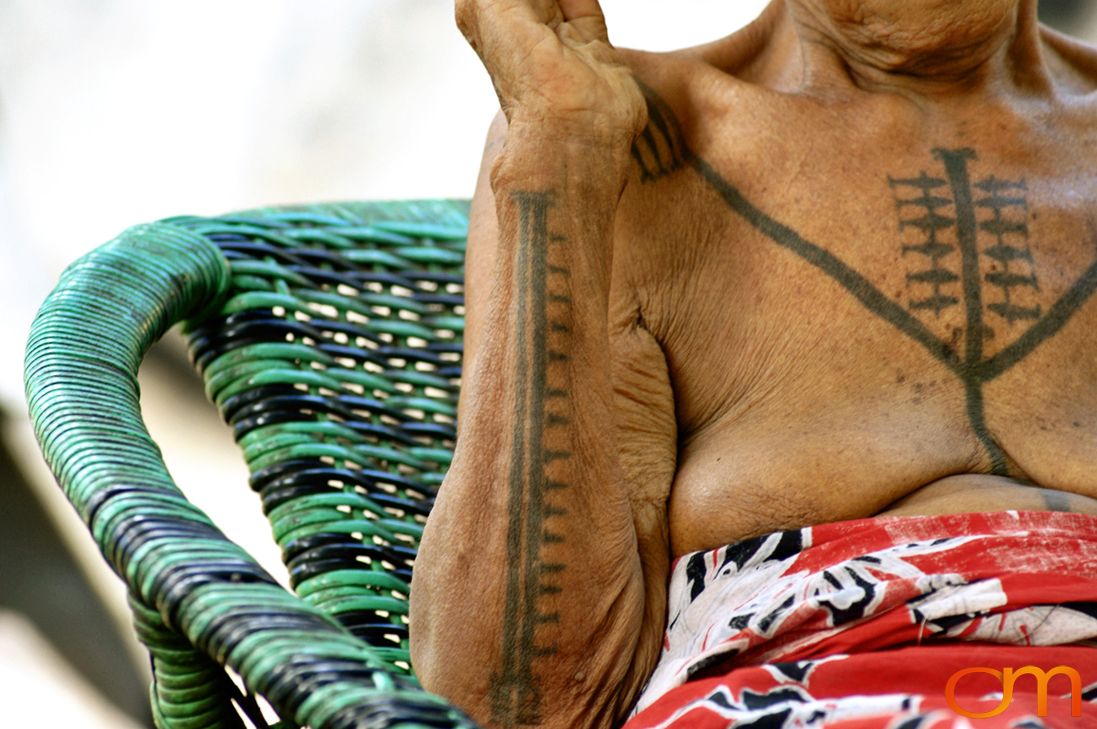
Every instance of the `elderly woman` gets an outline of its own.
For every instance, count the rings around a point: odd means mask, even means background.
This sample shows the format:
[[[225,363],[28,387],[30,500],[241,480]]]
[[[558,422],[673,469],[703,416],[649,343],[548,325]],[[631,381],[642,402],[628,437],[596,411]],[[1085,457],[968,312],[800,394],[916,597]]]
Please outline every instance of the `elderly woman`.
[[[424,538],[415,574],[412,648],[422,681],[489,726],[765,726],[950,727],[983,715],[1012,728],[1097,721],[1087,685],[1096,681],[1097,551],[1097,223],[1097,52],[1038,26],[1034,0],[775,0],[754,24],[713,44],[665,55],[611,48],[597,0],[458,0],[458,22],[490,73],[503,110],[490,133],[469,236],[466,358],[457,453]]]

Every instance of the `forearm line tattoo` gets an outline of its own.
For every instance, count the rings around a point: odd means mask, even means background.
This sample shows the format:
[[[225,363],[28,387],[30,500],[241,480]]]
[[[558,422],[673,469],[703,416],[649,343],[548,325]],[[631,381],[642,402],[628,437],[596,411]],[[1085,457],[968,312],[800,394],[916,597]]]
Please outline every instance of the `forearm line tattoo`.
[[[565,542],[563,533],[553,530],[553,521],[566,517],[566,509],[553,497],[571,487],[567,481],[571,456],[568,427],[572,421],[568,406],[570,395],[567,346],[570,329],[570,284],[566,256],[554,254],[568,243],[565,237],[550,233],[549,214],[555,204],[552,192],[522,191],[509,196],[518,214],[518,245],[515,274],[516,308],[516,421],[510,455],[506,582],[501,664],[491,679],[491,708],[493,721],[502,726],[537,725],[541,718],[541,692],[535,668],[536,661],[555,655],[557,646],[543,637],[544,628],[560,624],[561,614],[551,606],[563,590],[555,580],[567,567],[546,551]]]
[[[896,197],[901,229],[916,229],[927,235],[922,242],[903,245],[903,254],[919,254],[930,258],[930,268],[908,273],[907,284],[926,284],[932,288],[926,297],[911,300],[909,311],[836,256],[760,210],[714,168],[689,150],[681,125],[668,105],[648,86],[639,84],[647,99],[651,123],[632,150],[643,182],[652,183],[684,167],[692,168],[719,195],[727,207],[772,242],[790,251],[837,282],[866,308],[916,342],[959,378],[964,385],[969,423],[986,452],[993,474],[1009,475],[1007,457],[987,426],[984,399],[984,386],[1014,366],[1061,329],[1097,289],[1097,260],[1090,264],[1072,286],[1044,312],[1039,305],[1025,306],[1016,302],[1017,290],[1039,290],[1028,241],[1028,221],[1008,218],[1008,210],[1028,211],[1025,182],[989,178],[972,183],[969,174],[970,162],[977,158],[974,150],[937,148],[932,153],[945,167],[945,177],[888,178],[892,190],[915,189],[919,194],[912,197]],[[1001,292],[1001,299],[985,306],[1009,325],[1032,321],[1028,329],[993,356],[985,357],[984,284]],[[961,357],[951,341],[933,332],[916,314],[931,313],[936,316],[961,300],[947,291],[949,284],[959,283],[965,312],[964,351]],[[962,263],[959,276],[942,265],[941,261],[958,247]],[[980,255],[999,261],[1001,270],[981,274]],[[949,228],[956,236],[957,247],[938,240],[938,233]],[[993,237],[996,244],[980,252],[978,245],[980,232]],[[926,209],[922,217],[904,217],[904,211],[914,205]],[[989,211],[989,216],[980,221],[977,210]],[[950,206],[955,213],[951,217],[942,213]]]

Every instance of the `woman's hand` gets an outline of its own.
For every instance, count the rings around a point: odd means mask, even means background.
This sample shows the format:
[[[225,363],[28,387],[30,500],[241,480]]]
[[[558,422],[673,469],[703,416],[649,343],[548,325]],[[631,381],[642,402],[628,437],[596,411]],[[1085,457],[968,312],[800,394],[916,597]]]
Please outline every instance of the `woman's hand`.
[[[459,27],[482,60],[490,76],[510,126],[533,126],[545,135],[564,135],[573,139],[631,143],[647,123],[646,103],[628,68],[620,62],[608,39],[604,17],[597,0],[456,0],[456,16]]]

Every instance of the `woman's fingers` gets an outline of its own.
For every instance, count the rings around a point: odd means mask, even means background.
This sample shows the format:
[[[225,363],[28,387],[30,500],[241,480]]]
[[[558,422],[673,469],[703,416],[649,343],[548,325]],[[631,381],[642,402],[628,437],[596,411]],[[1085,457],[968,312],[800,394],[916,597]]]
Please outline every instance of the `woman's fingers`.
[[[495,57],[501,53],[506,57],[536,41],[534,33],[537,29],[559,23],[562,16],[556,17],[560,12],[555,0],[455,0],[455,16],[458,27],[488,67],[490,73],[497,71],[491,65],[497,61]]]
[[[597,41],[609,42],[604,15],[597,0],[456,0],[455,7],[457,22],[459,27],[475,48],[480,49],[487,38],[503,38],[518,43],[532,38],[513,37],[509,34],[521,30],[523,25],[540,24],[555,29],[565,22],[586,42]]]
[[[516,115],[530,119],[562,121],[573,128],[600,127],[618,131],[624,135],[639,132],[636,128],[646,113],[642,99],[629,74],[621,65],[608,41],[604,16],[597,0],[456,0],[455,8],[458,25],[482,60],[492,80],[504,111],[513,123]]]

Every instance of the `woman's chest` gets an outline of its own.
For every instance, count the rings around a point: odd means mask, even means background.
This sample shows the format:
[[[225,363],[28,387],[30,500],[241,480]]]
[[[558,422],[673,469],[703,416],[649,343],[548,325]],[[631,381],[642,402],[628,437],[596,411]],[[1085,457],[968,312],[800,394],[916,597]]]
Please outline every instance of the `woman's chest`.
[[[1009,473],[1047,486],[1096,493],[1097,413],[1097,343],[1089,334],[1097,323],[1097,238],[1086,201],[1095,196],[1075,179],[1030,176],[1013,169],[993,170],[968,149],[934,149],[930,160],[858,190],[832,190],[805,184],[784,200],[752,196],[723,179],[708,163],[696,163],[695,199],[708,201],[685,213],[677,226],[648,225],[648,247],[660,263],[639,276],[644,319],[659,339],[668,362],[681,444],[671,501],[673,513],[725,523],[730,531],[764,523],[777,528],[873,514],[910,490],[953,472]]]

